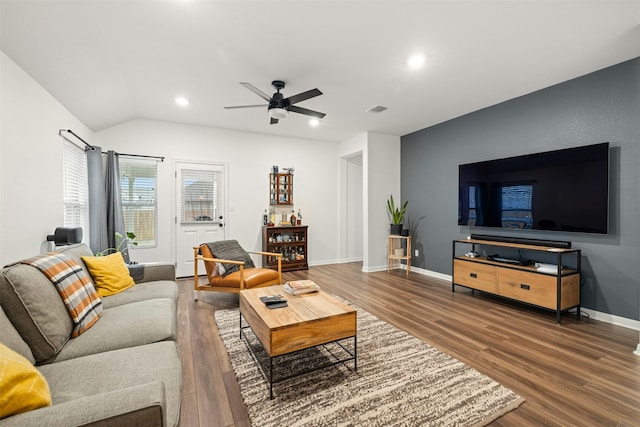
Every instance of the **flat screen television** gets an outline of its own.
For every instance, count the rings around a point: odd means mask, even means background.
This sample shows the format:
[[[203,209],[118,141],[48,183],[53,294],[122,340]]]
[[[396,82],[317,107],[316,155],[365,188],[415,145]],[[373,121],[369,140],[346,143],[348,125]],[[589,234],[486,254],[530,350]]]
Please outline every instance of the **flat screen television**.
[[[537,230],[608,234],[609,170],[609,142],[592,145],[459,165],[459,199],[458,224],[466,226],[491,227],[513,230]]]

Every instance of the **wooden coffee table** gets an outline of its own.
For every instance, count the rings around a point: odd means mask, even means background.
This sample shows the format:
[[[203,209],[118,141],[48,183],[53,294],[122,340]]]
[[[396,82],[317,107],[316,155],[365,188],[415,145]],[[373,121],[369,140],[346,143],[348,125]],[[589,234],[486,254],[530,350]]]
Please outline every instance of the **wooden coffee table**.
[[[258,339],[269,357],[269,375],[258,361],[258,365],[270,386],[270,398],[273,398],[273,384],[301,374],[293,375],[273,381],[273,362],[276,357],[334,342],[338,343],[349,357],[337,359],[333,362],[319,367],[314,370],[353,360],[354,371],[357,371],[357,310],[322,291],[296,296],[286,293],[281,285],[240,291],[240,337],[243,338],[243,329],[250,328]],[[274,309],[270,309],[260,300],[260,296],[279,295],[287,299],[288,307]],[[338,342],[350,338],[354,339],[352,352]],[[245,338],[249,351],[254,352]],[[243,318],[246,322],[247,326],[243,326]]]

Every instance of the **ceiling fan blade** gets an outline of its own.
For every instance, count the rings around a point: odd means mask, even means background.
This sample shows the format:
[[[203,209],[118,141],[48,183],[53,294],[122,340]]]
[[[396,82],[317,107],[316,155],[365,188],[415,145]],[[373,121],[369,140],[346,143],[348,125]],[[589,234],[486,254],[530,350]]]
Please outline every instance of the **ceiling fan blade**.
[[[317,96],[322,95],[322,92],[316,88],[311,90],[294,95],[287,98],[289,101],[291,105]]]
[[[252,105],[234,106],[228,106],[222,107],[225,109],[233,109],[248,108],[263,107],[268,107],[268,104],[261,104],[259,105]]]
[[[294,112],[314,117],[321,118],[319,119],[325,118],[326,114],[301,107],[297,106],[289,106],[288,110],[291,112]]]
[[[240,82],[241,86],[242,85],[256,94],[267,101],[271,101],[271,97],[262,91],[251,84],[249,83],[244,82]]]
[[[270,120],[270,124],[276,124],[280,121],[279,120],[275,118],[271,118]]]

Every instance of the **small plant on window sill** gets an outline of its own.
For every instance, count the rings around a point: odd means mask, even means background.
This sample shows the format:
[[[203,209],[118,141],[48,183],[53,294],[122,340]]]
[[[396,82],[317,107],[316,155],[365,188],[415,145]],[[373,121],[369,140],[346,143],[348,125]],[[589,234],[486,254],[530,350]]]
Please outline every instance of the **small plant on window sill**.
[[[126,238],[122,236],[123,235],[116,231],[115,235],[116,247],[108,248],[100,252],[96,253],[96,256],[103,256],[110,255],[117,252],[121,252],[123,255],[128,253],[129,248],[129,244],[136,246],[139,244],[135,241],[136,235],[132,232],[126,232]]]

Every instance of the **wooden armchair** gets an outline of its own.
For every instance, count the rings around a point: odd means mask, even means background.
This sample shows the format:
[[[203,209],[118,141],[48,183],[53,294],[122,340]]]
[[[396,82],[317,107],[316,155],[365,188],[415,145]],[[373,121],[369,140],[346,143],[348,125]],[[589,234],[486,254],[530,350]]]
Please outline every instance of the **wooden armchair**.
[[[207,244],[202,244],[194,248],[194,299],[198,300],[198,291],[212,291],[237,293],[241,290],[274,285],[282,283],[281,262],[282,258],[282,254],[278,253],[264,252],[245,252],[276,257],[278,262],[278,266],[277,271],[272,269],[257,267],[245,267],[245,261],[216,258]],[[204,261],[208,283],[203,285],[199,284],[198,272],[198,261]],[[227,274],[220,274],[221,265],[226,265],[239,266],[238,270]]]

